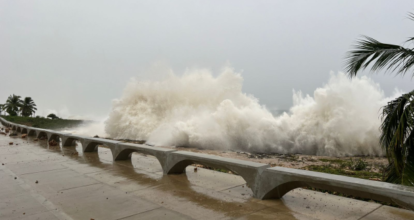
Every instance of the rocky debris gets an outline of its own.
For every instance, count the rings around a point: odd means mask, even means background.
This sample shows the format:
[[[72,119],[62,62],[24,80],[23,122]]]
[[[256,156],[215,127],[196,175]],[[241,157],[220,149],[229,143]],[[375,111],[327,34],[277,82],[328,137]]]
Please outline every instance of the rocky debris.
[[[38,184],[38,180],[36,180],[35,183]]]
[[[26,138],[27,136],[27,134],[23,134],[22,133],[21,138]]]
[[[50,142],[49,140],[49,146],[57,146],[58,144],[55,140],[51,140]]]
[[[355,175],[355,172],[351,170],[345,169],[344,172],[350,175]]]
[[[15,132],[12,133],[8,136],[12,136],[10,137],[15,136],[19,135]]]
[[[243,154],[247,156],[248,158],[259,159],[270,158],[279,157],[283,157],[286,155],[275,153],[258,153],[242,152],[235,152],[238,154]]]
[[[98,137],[100,136],[97,135],[93,136],[93,138],[100,138]]]
[[[6,128],[5,131],[7,133],[9,133],[10,129]]]
[[[35,137],[34,141],[38,141],[40,139],[36,138]]]
[[[13,142],[9,142],[9,145],[13,145]]]
[[[0,131],[0,134],[4,135],[8,135],[4,132]]]
[[[378,181],[383,181],[379,178],[369,178],[369,180]]]
[[[139,140],[123,139],[113,139],[107,138],[107,139],[119,141],[124,142],[138,144],[144,144],[147,142],[144,140]],[[150,144],[149,146],[151,146]]]
[[[194,169],[194,172],[198,172],[196,171],[198,170],[196,166]]]
[[[39,136],[39,140],[46,140],[48,138],[44,136],[41,136],[40,138]]]

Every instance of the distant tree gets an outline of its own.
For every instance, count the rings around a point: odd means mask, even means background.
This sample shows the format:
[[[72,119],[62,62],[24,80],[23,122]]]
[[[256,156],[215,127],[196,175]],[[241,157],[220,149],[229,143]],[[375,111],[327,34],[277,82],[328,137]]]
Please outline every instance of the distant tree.
[[[28,117],[34,114],[37,109],[35,104],[31,97],[26,97],[22,102],[22,106],[20,107],[21,115],[27,117]]]
[[[405,185],[414,185],[414,90],[389,102],[382,110],[382,124],[380,128],[381,132],[380,142],[389,160],[389,164],[385,171],[385,178],[387,182],[397,183]],[[348,53],[347,60],[347,69],[350,77],[356,76],[359,71],[369,67],[373,72],[381,69],[390,70],[402,76],[409,72],[414,76],[414,48],[410,48],[392,44],[383,43],[369,37],[363,39],[358,41],[354,49]],[[414,42],[414,37],[410,37],[407,42]],[[414,14],[410,13],[410,19],[414,20]]]
[[[20,98],[22,97],[13,94],[9,96],[5,104],[4,104],[6,112],[11,116],[17,116],[19,111],[19,109],[22,105],[22,101]]]
[[[59,119],[59,117],[52,113],[48,115],[47,118],[55,119]]]

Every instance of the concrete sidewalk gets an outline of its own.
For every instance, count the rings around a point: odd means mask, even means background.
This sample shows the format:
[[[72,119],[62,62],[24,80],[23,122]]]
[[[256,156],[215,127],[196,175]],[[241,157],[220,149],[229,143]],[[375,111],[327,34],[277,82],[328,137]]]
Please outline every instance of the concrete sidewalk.
[[[279,219],[414,219],[414,212],[346,198],[300,189],[293,190],[279,200],[258,200],[251,197],[252,193],[241,177],[199,168],[195,173],[193,167],[187,167],[187,174],[163,176],[160,164],[154,157],[134,153],[131,161],[119,161],[113,162],[110,150],[100,147],[97,153],[82,153],[81,146],[73,147],[48,147],[45,141],[35,141],[31,139],[13,138],[0,135],[0,163],[5,164],[0,167],[0,219],[116,219]]]

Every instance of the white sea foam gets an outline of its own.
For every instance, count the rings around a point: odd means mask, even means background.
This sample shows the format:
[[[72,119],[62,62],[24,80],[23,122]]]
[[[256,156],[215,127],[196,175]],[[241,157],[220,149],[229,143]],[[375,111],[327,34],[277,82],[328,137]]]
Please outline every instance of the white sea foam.
[[[288,112],[276,117],[271,114],[255,97],[242,92],[243,78],[230,67],[226,67],[216,78],[208,70],[195,70],[187,72],[181,76],[170,73],[166,79],[159,81],[145,81],[133,80],[127,85],[121,98],[113,102],[113,108],[105,124],[105,130],[108,135],[114,138],[121,138],[147,140],[155,145],[188,146],[226,150],[241,150],[259,152],[298,153],[320,155],[342,156],[349,155],[382,155],[383,153],[379,145],[380,108],[387,100],[379,86],[367,77],[358,77],[351,80],[343,73],[331,74],[329,82],[325,85],[315,90],[313,96],[304,95],[299,91],[293,91],[294,106]]]

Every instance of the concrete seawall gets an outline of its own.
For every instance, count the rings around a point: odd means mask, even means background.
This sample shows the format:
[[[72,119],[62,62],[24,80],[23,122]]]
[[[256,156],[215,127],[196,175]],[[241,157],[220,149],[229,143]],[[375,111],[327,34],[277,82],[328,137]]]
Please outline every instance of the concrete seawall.
[[[63,146],[71,146],[75,140],[79,141],[82,145],[83,152],[92,152],[96,151],[98,145],[106,145],[112,152],[113,160],[129,160],[131,153],[136,152],[155,156],[161,165],[164,175],[178,174],[185,172],[185,168],[192,164],[201,164],[211,167],[229,170],[240,175],[252,189],[254,197],[260,199],[275,199],[280,198],[288,192],[293,189],[306,186],[330,191],[342,192],[348,195],[387,202],[393,202],[409,209],[414,210],[414,187],[410,187],[381,182],[367,180],[323,173],[279,167],[272,168],[265,164],[204,154],[173,150],[158,147],[154,147],[138,144],[132,144],[100,138],[94,138],[81,136],[44,129],[40,129],[12,123],[0,117],[0,120],[3,125],[11,128],[16,131],[30,135],[28,136],[44,137],[50,140],[61,140]]]

